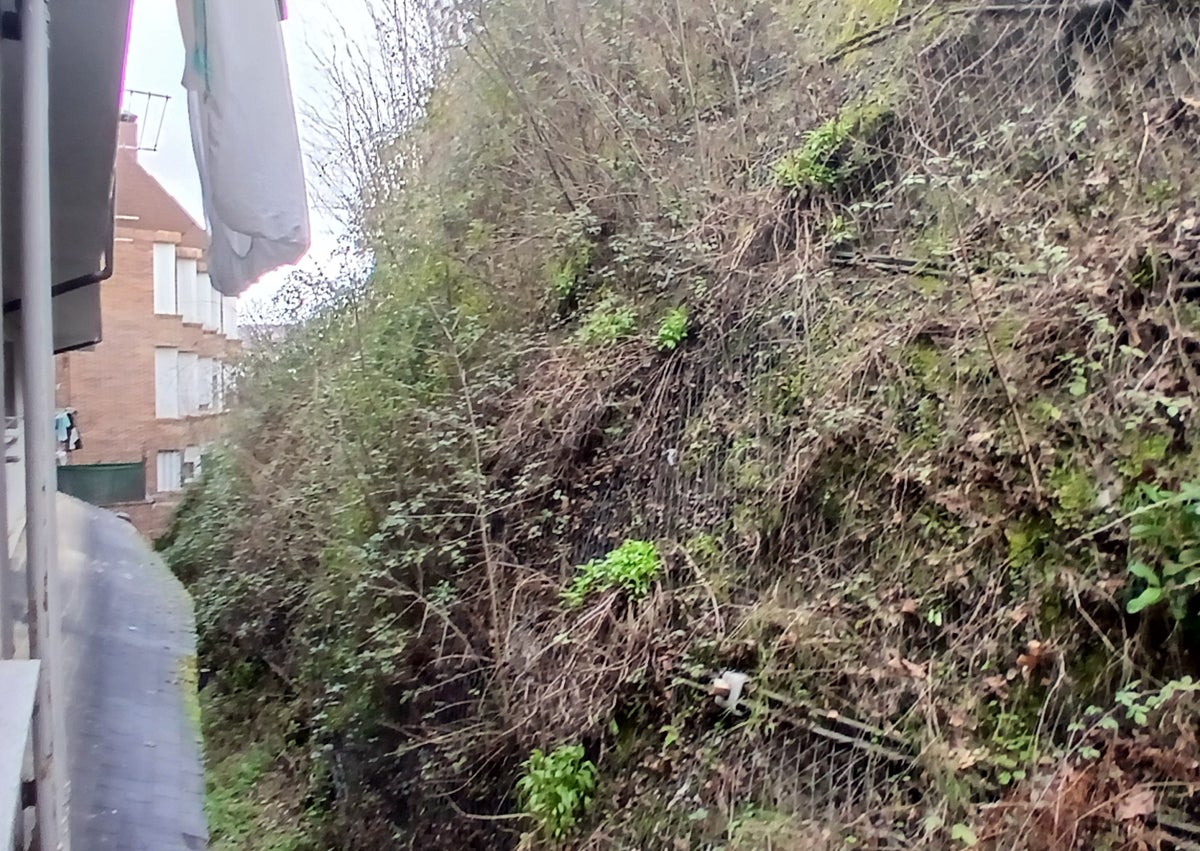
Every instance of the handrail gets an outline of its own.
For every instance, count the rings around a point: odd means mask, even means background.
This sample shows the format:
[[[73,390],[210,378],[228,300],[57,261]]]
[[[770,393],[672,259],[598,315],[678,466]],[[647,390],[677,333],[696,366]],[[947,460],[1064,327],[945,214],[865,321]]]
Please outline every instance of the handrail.
[[[36,660],[9,661],[0,661],[0,850],[11,851],[25,848],[22,790],[23,784],[23,768],[29,744],[36,698],[40,662]]]

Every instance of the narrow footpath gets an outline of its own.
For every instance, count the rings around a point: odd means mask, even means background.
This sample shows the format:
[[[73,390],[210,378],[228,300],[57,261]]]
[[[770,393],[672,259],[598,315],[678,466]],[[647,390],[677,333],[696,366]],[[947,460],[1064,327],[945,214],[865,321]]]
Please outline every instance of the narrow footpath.
[[[203,768],[195,678],[195,629],[190,596],[131,525],[112,514],[60,494],[59,519],[63,636],[71,834],[73,851],[197,851],[207,846]]]

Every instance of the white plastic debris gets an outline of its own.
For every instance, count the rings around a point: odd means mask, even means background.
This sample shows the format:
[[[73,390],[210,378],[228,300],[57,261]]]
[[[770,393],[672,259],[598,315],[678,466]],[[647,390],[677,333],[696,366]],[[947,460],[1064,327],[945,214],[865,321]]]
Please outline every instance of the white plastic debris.
[[[739,671],[731,670],[725,670],[713,681],[712,688],[717,705],[731,712],[737,712],[740,699],[744,688],[750,679],[749,675]]]

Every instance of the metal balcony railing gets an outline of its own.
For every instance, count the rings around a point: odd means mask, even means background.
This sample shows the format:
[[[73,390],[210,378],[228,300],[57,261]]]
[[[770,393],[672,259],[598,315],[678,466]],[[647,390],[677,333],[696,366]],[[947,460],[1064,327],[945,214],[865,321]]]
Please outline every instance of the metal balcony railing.
[[[0,851],[24,851],[26,844],[23,791],[25,781],[24,770],[29,752],[40,661],[0,661],[0,728]]]

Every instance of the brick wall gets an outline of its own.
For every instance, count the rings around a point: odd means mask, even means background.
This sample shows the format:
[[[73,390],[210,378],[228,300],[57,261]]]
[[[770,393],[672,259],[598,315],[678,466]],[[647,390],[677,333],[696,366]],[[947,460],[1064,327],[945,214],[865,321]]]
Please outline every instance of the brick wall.
[[[126,148],[119,151],[117,174],[118,217],[112,278],[101,285],[103,341],[92,349],[57,356],[57,404],[75,409],[83,447],[69,456],[70,463],[146,462],[148,503],[141,507],[121,506],[145,535],[160,534],[177,500],[173,495],[158,493],[157,453],[206,444],[219,436],[223,416],[210,414],[163,421],[156,417],[155,347],[168,346],[227,362],[237,355],[241,343],[177,317],[154,313],[153,243],[175,242],[180,257],[197,257],[203,271],[204,232],[136,161],[136,152]]]

